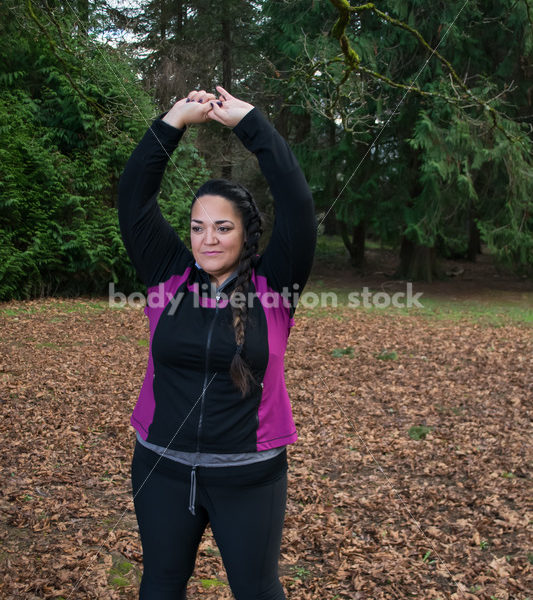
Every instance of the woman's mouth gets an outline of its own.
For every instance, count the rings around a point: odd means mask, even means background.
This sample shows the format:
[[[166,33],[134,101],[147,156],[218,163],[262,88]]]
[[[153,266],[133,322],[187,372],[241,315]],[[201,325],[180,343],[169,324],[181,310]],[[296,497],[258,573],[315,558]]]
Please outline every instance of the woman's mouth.
[[[207,251],[202,253],[205,255],[210,256],[214,256],[222,253],[220,252],[222,251]]]

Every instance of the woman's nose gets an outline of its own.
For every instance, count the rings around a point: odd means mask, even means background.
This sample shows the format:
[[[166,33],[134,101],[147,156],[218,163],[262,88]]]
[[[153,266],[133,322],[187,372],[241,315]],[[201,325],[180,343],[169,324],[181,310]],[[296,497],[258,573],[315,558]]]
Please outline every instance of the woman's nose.
[[[212,228],[208,227],[206,230],[205,241],[206,244],[211,244],[216,243],[217,239],[216,238],[216,233]]]

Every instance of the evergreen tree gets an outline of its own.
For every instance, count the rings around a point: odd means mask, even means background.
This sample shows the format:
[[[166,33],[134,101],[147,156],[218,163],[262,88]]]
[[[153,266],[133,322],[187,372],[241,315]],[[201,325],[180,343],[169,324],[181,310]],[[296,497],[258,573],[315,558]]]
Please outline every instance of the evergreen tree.
[[[156,113],[150,97],[141,90],[134,72],[121,53],[101,44],[75,13],[67,11],[64,6],[52,8],[31,3],[22,6],[11,0],[0,5],[0,124],[0,300],[60,293],[107,293],[108,282],[113,281],[125,290],[139,287],[120,237],[116,207],[118,178],[131,151]],[[207,174],[201,160],[190,144],[180,146],[179,171],[170,169],[162,190],[161,204],[166,215],[182,233],[186,232],[191,192]]]
[[[221,85],[231,93],[244,96],[252,102],[255,89],[254,74],[260,59],[255,53],[255,41],[258,35],[260,14],[258,10],[259,3],[251,0],[221,0],[217,3],[206,0],[150,0],[139,3],[135,9],[116,11],[115,22],[123,24],[124,32],[130,31],[134,36],[134,40],[125,44],[129,52],[138,55],[138,67],[146,87],[151,90],[161,110],[167,110],[172,103],[185,95],[192,89],[215,90],[215,85]],[[199,141],[199,147],[211,170],[220,176],[231,178],[233,164],[239,160],[234,156],[239,147],[234,147],[235,140],[230,131],[216,126],[201,129]]]
[[[351,7],[345,0],[330,0],[338,10],[330,35],[340,44],[335,51],[324,40],[323,30],[308,28],[299,43],[305,54],[293,70],[306,106],[352,135],[352,156],[332,158],[327,172],[338,181],[323,185],[322,190],[344,189],[333,207],[343,223],[344,237],[353,256],[361,253],[361,222],[382,239],[401,244],[399,275],[427,279],[439,274],[435,250],[445,255],[474,255],[480,236],[500,260],[519,270],[531,265],[531,140],[529,129],[531,98],[527,76],[531,74],[531,21],[527,3],[504,0],[488,2],[428,2],[400,0]],[[350,229],[357,235],[350,240]]]

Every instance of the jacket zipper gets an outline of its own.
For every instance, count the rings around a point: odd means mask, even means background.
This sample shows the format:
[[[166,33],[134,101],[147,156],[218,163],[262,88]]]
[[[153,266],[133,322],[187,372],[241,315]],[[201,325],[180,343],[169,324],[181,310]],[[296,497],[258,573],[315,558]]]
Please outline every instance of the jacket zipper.
[[[202,428],[205,397],[208,383],[209,369],[208,371],[209,361],[209,353],[212,335],[216,319],[218,315],[220,295],[216,294],[216,301],[215,314],[209,328],[207,337],[206,346],[205,367],[205,371],[200,408],[200,413],[197,432],[197,454],[200,454],[200,437]]]
[[[205,397],[208,384],[208,377],[209,373],[208,369],[209,363],[209,352],[212,334],[219,309],[218,303],[220,299],[220,294],[216,294],[216,301],[215,314],[209,328],[207,337],[206,346],[205,371],[202,393],[201,397],[200,412],[197,431],[197,444],[196,451],[197,457],[191,471],[191,477],[189,503],[189,510],[193,516],[197,513],[195,511],[196,491],[196,470],[199,462],[200,454],[200,437],[202,428]]]

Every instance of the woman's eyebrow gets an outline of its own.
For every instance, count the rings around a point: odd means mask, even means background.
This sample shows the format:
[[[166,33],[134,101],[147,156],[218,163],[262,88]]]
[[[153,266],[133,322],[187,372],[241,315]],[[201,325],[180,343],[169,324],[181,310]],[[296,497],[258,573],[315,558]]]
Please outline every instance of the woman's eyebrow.
[[[229,223],[233,225],[235,224],[230,220],[228,219],[222,219],[220,220],[212,221],[212,223],[216,224]],[[197,223],[201,224],[205,223],[201,220],[197,219],[191,219],[191,221]]]

